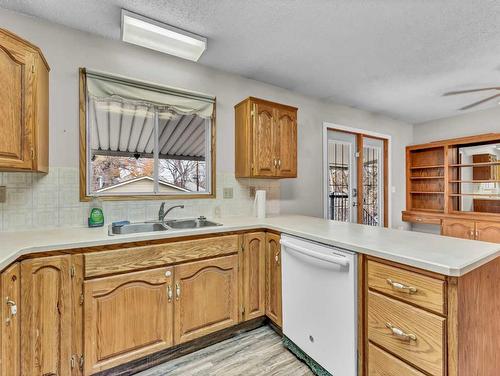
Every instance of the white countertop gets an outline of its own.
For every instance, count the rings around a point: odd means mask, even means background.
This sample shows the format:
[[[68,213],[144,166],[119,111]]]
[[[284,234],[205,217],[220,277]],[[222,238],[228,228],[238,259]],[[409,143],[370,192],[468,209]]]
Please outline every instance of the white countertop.
[[[199,229],[177,230],[162,232],[108,236],[107,227],[99,228],[63,228],[44,230],[34,230],[19,232],[0,232],[0,270],[6,267],[20,256],[31,253],[131,242],[193,235],[265,228],[282,232],[325,244],[339,247],[450,276],[460,276],[500,256],[500,244],[490,243],[446,237],[430,234],[331,221],[312,217],[293,215],[287,215],[261,219],[250,217],[231,217],[216,219],[222,226]]]

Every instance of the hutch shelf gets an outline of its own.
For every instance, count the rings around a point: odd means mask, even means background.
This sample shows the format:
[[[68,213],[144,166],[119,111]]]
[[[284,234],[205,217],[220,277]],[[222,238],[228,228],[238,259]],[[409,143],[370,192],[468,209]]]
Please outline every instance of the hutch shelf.
[[[441,225],[441,234],[477,240],[491,241],[500,243],[500,132],[439,141],[424,144],[408,146],[406,150],[406,209],[403,213],[403,220],[414,223]]]

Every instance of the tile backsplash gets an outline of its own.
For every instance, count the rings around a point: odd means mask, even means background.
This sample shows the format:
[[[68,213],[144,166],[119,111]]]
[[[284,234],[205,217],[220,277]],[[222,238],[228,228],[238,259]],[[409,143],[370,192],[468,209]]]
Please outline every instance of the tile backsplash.
[[[36,228],[73,227],[86,226],[90,203],[79,201],[79,168],[54,167],[46,174],[22,173],[0,173],[0,186],[6,186],[6,203],[0,203],[0,231],[16,231]],[[167,200],[167,206],[184,204],[185,208],[181,210],[176,209],[169,213],[169,218],[192,217],[202,215],[213,218],[223,216],[252,215],[254,199],[251,195],[251,188],[267,190],[267,213],[272,214],[279,214],[280,208],[280,182],[276,180],[248,179],[235,179],[234,174],[228,173],[221,173],[216,175],[217,183],[217,194],[215,199],[203,199]],[[106,224],[118,220],[143,221],[157,218],[160,200],[145,200],[143,201],[103,201],[103,207]],[[233,198],[223,199],[223,188],[233,188]]]

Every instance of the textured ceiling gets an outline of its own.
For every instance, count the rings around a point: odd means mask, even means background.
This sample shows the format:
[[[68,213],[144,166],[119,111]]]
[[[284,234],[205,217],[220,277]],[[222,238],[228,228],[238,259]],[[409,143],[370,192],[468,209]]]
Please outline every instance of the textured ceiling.
[[[143,0],[0,0],[0,6],[114,39],[120,39],[120,9],[125,8],[207,37],[208,49],[201,59],[200,63],[309,95],[385,114],[414,123],[459,114],[458,108],[485,97],[492,92],[454,97],[441,97],[442,92],[486,86],[500,86],[500,1],[478,0],[179,0],[148,1]],[[498,105],[496,100],[475,109],[477,110]]]

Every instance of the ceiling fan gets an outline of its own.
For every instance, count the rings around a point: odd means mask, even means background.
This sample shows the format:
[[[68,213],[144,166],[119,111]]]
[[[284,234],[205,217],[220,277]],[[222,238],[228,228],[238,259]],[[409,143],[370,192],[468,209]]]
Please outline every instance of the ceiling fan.
[[[463,94],[478,92],[485,91],[489,91],[493,90],[500,91],[500,87],[488,87],[486,88],[482,88],[466,90],[458,91],[453,91],[444,93],[443,96],[447,96]],[[499,97],[500,97],[500,93],[493,95],[481,100],[468,105],[461,108],[458,110],[466,110]]]

